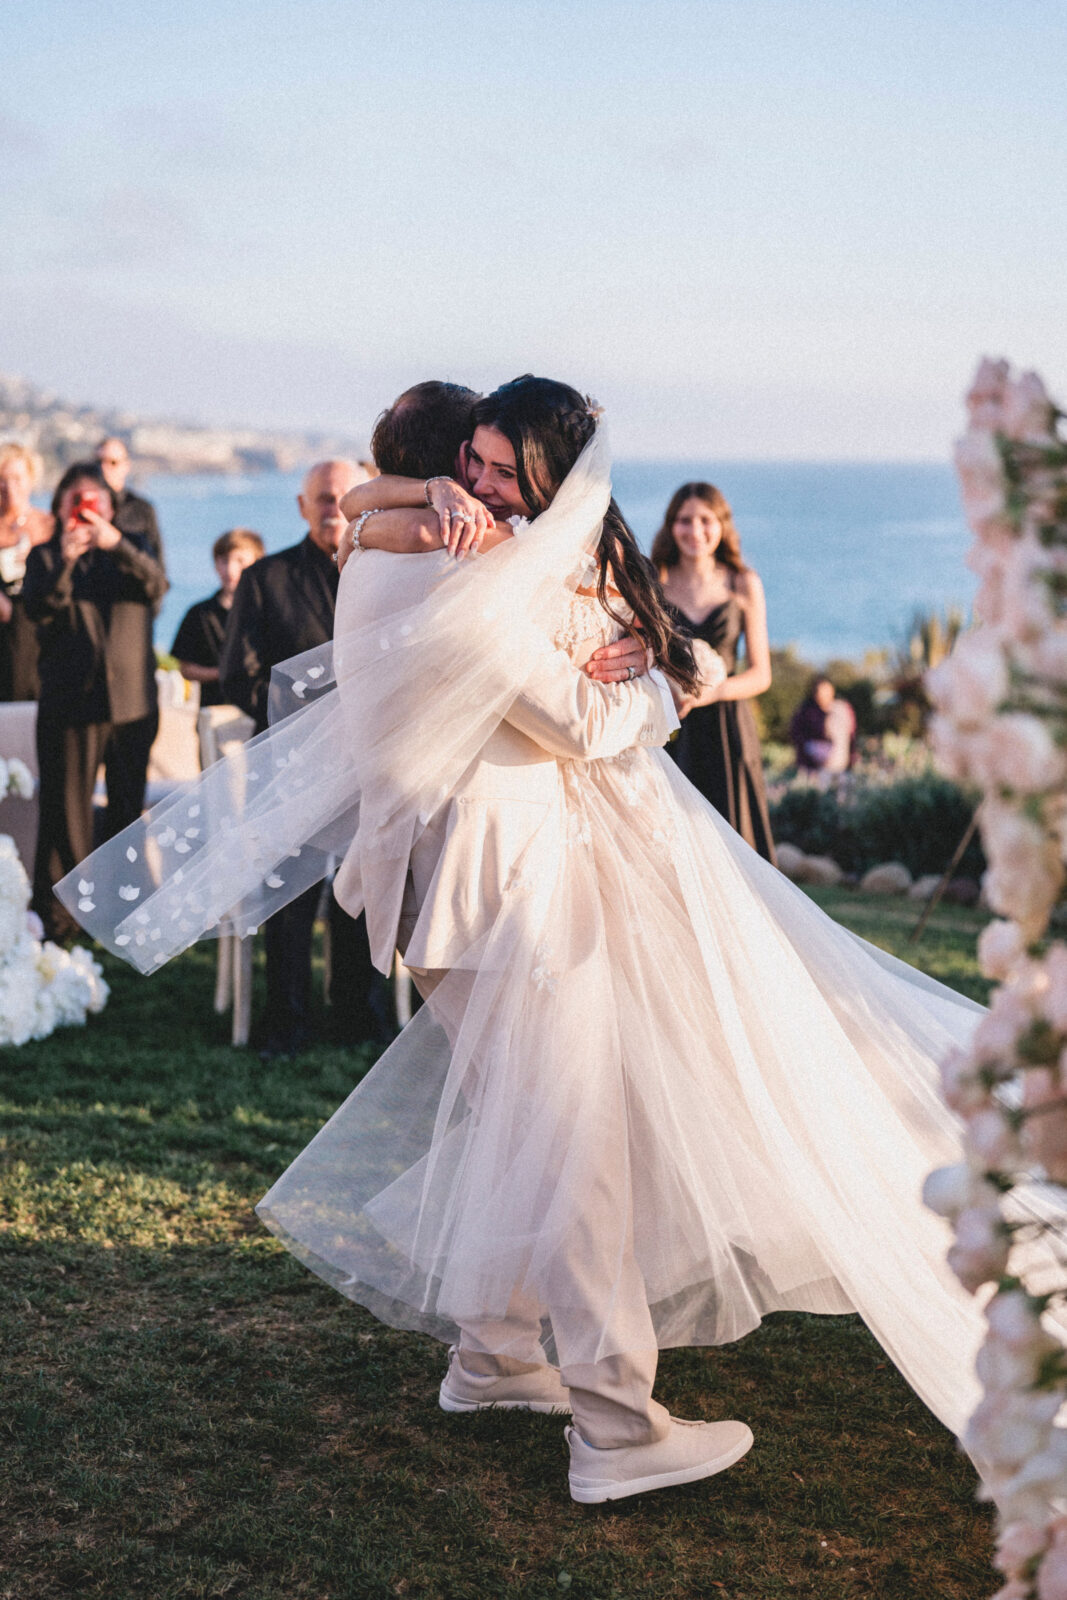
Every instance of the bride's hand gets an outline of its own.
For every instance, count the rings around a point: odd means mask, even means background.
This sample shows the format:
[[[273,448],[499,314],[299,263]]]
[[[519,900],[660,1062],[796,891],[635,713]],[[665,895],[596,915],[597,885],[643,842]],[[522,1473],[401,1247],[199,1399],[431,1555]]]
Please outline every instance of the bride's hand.
[[[586,673],[596,681],[608,683],[626,681],[645,674],[651,669],[647,649],[638,641],[628,636],[593,652],[585,667]]]
[[[428,492],[429,502],[438,515],[443,543],[449,554],[458,559],[479,549],[487,532],[495,527],[494,518],[484,505],[453,480],[445,478],[438,478],[430,481]]]

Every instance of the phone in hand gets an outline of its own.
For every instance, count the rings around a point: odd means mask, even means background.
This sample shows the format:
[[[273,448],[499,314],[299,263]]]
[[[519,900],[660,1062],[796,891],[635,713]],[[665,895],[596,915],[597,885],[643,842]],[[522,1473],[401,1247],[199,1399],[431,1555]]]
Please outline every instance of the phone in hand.
[[[94,491],[80,491],[73,497],[72,508],[73,519],[77,524],[90,525],[90,519],[83,514],[87,510],[99,514],[100,510],[100,502],[99,497]]]

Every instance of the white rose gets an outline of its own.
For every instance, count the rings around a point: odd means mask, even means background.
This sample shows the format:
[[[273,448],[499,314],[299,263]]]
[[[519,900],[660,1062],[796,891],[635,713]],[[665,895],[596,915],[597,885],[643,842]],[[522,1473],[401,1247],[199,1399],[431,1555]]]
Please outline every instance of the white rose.
[[[32,799],[35,792],[35,783],[33,777],[25,763],[17,758],[10,758],[7,764],[8,768],[8,788],[21,799]]]
[[[973,426],[997,430],[1000,423],[1000,411],[1011,368],[1007,361],[982,358],[965,398]]]
[[[1011,558],[1004,564],[999,622],[1005,634],[1023,643],[1036,643],[1053,629],[1057,621],[1056,609],[1046,578],[1051,566],[1048,555],[1036,538],[1029,534],[1016,542]]]
[[[1062,1401],[1058,1393],[1035,1391],[1016,1393],[1001,1391],[984,1398],[975,1411],[966,1429],[966,1443],[980,1455],[996,1461],[1000,1468],[1015,1471],[1030,1457],[1047,1448],[1052,1421]]]
[[[967,1119],[965,1147],[981,1172],[1013,1170],[1019,1166],[1022,1153],[1018,1136],[1002,1112],[993,1105],[977,1111]]]
[[[1011,970],[1025,954],[1026,946],[1019,928],[1011,921],[997,920],[990,923],[982,930],[978,940],[978,954],[980,969],[985,977],[998,981],[1007,978]]]
[[[1031,647],[1032,655],[1032,670],[1038,675],[1049,679],[1058,684],[1067,683],[1067,630],[1061,626],[1046,633]]]
[[[998,596],[1002,593],[1006,570],[1014,562],[1018,541],[1014,536],[995,543],[975,540],[965,554],[964,563],[979,579],[979,594],[988,596],[987,604],[992,606],[992,612],[984,607],[975,606],[975,620],[984,623],[995,623],[999,616]]]
[[[1006,482],[1000,452],[992,435],[986,430],[972,428],[956,442],[954,457],[964,508],[969,522],[979,537],[987,526],[993,531],[1003,530],[1007,524]]]
[[[1050,946],[1044,960],[1044,971],[1046,979],[1046,988],[1040,1003],[1042,1013],[1053,1027],[1062,1032],[1067,1032],[1067,946],[1058,940]]]
[[[694,639],[692,643],[701,685],[705,688],[717,688],[728,676],[724,659],[712,646],[702,639]]]
[[[989,1391],[1002,1390],[1015,1390],[1028,1387],[1033,1383],[1035,1368],[1034,1362],[1030,1355],[1015,1351],[996,1338],[989,1337],[979,1348],[975,1361],[975,1371],[984,1388]]]
[[[70,952],[70,963],[84,987],[86,995],[86,1005],[89,1012],[95,1014],[102,1011],[110,994],[110,988],[103,976],[103,968],[88,950],[80,946],[74,946]]]
[[[971,750],[972,766],[986,789],[1005,789],[1018,794],[1037,794],[1056,788],[1067,778],[1067,758],[1054,742],[1044,721],[1026,712],[1007,712],[992,718]]]
[[[1057,899],[1064,872],[1055,840],[1037,823],[1002,802],[988,798],[983,802],[980,818],[982,837],[990,867],[983,880],[987,898],[995,910],[1018,923],[1023,937],[1029,941],[1039,936]]]
[[[1032,1012],[1014,992],[1002,987],[995,992],[990,1009],[981,1019],[974,1033],[971,1044],[971,1052],[976,1061],[987,1066],[1002,1064],[1009,1070],[1014,1062],[1017,1042],[1021,1034],[1028,1030],[1032,1022]]]
[[[990,1091],[980,1083],[975,1072],[975,1066],[969,1056],[959,1051],[950,1051],[941,1063],[939,1068],[943,1098],[948,1106],[962,1116],[967,1116],[991,1104]]]
[[[1004,390],[999,431],[1017,442],[1046,443],[1053,437],[1054,409],[1040,377],[1034,372],[1026,372],[1016,381],[1009,381]]]
[[[39,982],[32,956],[32,948],[27,940],[25,945],[20,945],[0,966],[0,1044],[23,1045],[33,1036],[37,1014],[37,999]]]
[[[1048,1548],[1050,1534],[1046,1526],[1025,1522],[1012,1522],[1002,1529],[997,1545],[997,1554],[994,1564],[999,1571],[1009,1576],[1019,1572]]]
[[[1047,1448],[1025,1461],[1017,1473],[998,1482],[995,1488],[998,1506],[1005,1521],[1023,1520],[1038,1522],[1048,1517],[1051,1498],[1063,1496],[1067,1471],[1067,1443],[1060,1430],[1052,1429]]]
[[[999,1196],[997,1190],[978,1176],[965,1162],[931,1171],[923,1184],[922,1197],[925,1206],[938,1215],[953,1221],[967,1207],[982,1207],[999,1212]]]
[[[1027,1354],[1037,1358],[1057,1348],[1057,1344],[1042,1328],[1040,1307],[1021,1289],[1011,1289],[993,1296],[986,1308],[986,1319],[993,1336],[1017,1353]]]
[[[938,770],[945,776],[957,782],[967,781],[970,777],[967,742],[961,736],[954,722],[949,716],[936,714],[930,720],[928,732],[933,758]]]
[[[948,1265],[966,1289],[973,1294],[984,1284],[999,1279],[1006,1269],[1010,1245],[1010,1236],[1000,1216],[999,1209],[983,1207],[967,1207],[959,1215],[956,1222],[955,1239],[947,1255]]]
[[[1008,673],[1002,647],[995,633],[990,628],[978,628],[962,636],[948,660],[926,674],[926,688],[937,704],[961,727],[981,727],[995,712],[1008,693]]]

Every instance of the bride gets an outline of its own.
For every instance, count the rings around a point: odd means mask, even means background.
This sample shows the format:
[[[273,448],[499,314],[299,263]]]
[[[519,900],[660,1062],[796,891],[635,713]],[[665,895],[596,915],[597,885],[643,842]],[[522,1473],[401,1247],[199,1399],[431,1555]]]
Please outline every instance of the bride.
[[[334,653],[335,690],[306,703],[331,678],[326,658],[298,658],[285,673],[298,710],[248,747],[245,767],[205,778],[93,857],[59,887],[67,904],[109,946],[149,971],[240,904],[243,927],[323,872],[323,855],[345,849],[336,892],[351,913],[365,906],[376,960],[385,968],[399,937],[428,1002],[258,1207],[262,1219],[315,1272],[394,1326],[421,1329],[455,1346],[440,1394],[444,1409],[468,1411],[492,1404],[574,1412],[569,1434],[571,1495],[594,1502],[707,1476],[735,1462],[752,1443],[744,1423],[679,1423],[651,1398],[659,1348],[736,1340],[771,1310],[858,1311],[921,1397],[957,1433],[978,1396],[971,1369],[981,1316],[944,1265],[945,1231],[918,1198],[925,1173],[955,1156],[957,1131],[937,1092],[935,1062],[972,1029],[980,1008],[844,932],[733,833],[659,749],[671,726],[653,675],[613,687],[560,676],[561,649],[576,665],[639,619],[658,666],[685,684],[693,663],[665,621],[627,529],[613,510],[604,430],[575,390],[529,377],[503,387],[474,408],[473,456],[497,473],[496,520],[513,505],[531,519],[490,553],[463,563],[363,549],[342,575]]]

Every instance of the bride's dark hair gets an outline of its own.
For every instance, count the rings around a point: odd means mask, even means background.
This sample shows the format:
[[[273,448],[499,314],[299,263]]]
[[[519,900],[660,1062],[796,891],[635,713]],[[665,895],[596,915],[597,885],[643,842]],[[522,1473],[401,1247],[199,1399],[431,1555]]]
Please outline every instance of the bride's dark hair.
[[[590,402],[570,385],[526,374],[502,386],[473,406],[473,427],[493,427],[509,441],[515,453],[517,488],[533,517],[546,508],[595,431],[596,421]],[[651,650],[655,662],[687,692],[695,692],[700,683],[691,641],[676,628],[662,600],[654,569],[641,551],[613,498],[606,513],[597,553],[598,569],[597,596],[610,616]],[[632,622],[614,610],[607,597],[609,576],[634,617]]]

